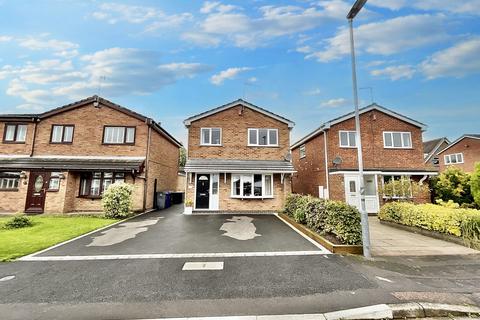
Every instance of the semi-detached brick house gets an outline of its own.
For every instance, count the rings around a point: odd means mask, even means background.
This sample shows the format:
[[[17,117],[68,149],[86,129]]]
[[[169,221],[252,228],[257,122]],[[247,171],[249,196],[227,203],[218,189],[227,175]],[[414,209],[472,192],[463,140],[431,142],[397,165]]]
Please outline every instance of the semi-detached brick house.
[[[480,134],[465,134],[438,152],[440,171],[444,171],[447,167],[452,166],[457,167],[466,172],[473,172],[475,167],[475,163],[480,162]]]
[[[142,211],[154,207],[154,191],[175,189],[177,181],[179,149],[182,145],[156,122],[149,118],[97,96],[93,96],[86,99],[39,114],[19,115],[0,115],[0,135],[1,139],[0,160],[0,212],[55,213],[64,213],[80,211],[101,211],[101,194],[111,183],[123,181],[134,185],[133,210]]]
[[[283,207],[285,197],[291,192],[291,175],[294,171],[289,154],[290,132],[294,125],[292,121],[240,99],[186,119],[184,123],[188,130],[188,151],[185,169],[187,176],[186,194],[188,199],[194,201],[194,211],[277,211]]]
[[[390,110],[375,103],[360,110],[360,123],[364,164],[366,205],[368,212],[373,214],[378,212],[382,202],[388,200],[380,191],[383,183],[392,179],[399,179],[407,177],[417,181],[424,181],[431,175],[436,175],[435,171],[427,170],[424,162],[422,140],[422,131],[426,128],[424,124]],[[293,164],[297,172],[293,177],[293,191],[297,193],[308,194],[325,198],[345,201],[359,208],[360,202],[360,196],[354,113],[350,113],[327,122],[291,146]],[[418,202],[429,201],[429,195],[425,194],[413,199]],[[412,197],[412,194],[393,194],[394,198]]]

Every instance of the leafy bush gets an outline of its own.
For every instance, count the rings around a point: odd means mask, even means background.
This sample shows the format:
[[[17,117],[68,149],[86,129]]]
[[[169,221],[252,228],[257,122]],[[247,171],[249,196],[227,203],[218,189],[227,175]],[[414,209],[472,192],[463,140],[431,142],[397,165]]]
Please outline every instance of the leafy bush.
[[[456,167],[449,167],[437,177],[432,179],[432,185],[434,192],[436,201],[440,199],[444,201],[448,201],[451,200],[456,203],[460,204],[466,203],[468,204],[473,202],[473,200],[470,188],[470,175],[467,173]]]
[[[6,222],[5,224],[5,228],[8,229],[15,229],[27,227],[31,226],[32,224],[31,220],[26,216],[16,216]]]
[[[470,183],[471,187],[471,192],[475,203],[480,209],[480,162],[475,163],[475,169],[473,173],[471,175],[471,179]]]
[[[460,208],[456,207],[427,204],[416,205],[411,203],[399,202],[394,202],[383,205],[378,216],[382,220],[389,221],[409,226],[418,227],[424,229],[452,235],[464,238],[466,244],[475,248],[480,248],[480,244],[478,241],[480,237],[480,210],[468,209]]]
[[[132,214],[132,199],[133,189],[132,185],[125,183],[115,183],[110,185],[104,193],[102,199],[102,204],[104,213],[106,217],[111,218],[126,218]]]
[[[321,199],[310,196],[305,196],[293,194],[286,198],[284,213],[294,218],[296,222],[304,224],[309,228],[314,231],[321,234],[331,233],[341,242],[347,244],[361,244],[361,236],[360,213],[356,208],[342,202]]]

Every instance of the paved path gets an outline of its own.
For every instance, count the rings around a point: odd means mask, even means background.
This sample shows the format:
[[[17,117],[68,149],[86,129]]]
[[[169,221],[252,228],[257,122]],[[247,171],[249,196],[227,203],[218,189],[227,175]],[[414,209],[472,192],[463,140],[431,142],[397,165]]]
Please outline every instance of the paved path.
[[[403,256],[442,255],[478,254],[480,254],[480,251],[472,249],[453,243],[425,236],[385,225],[381,224],[377,217],[369,217],[369,221],[371,240],[371,247],[372,255],[377,256]]]

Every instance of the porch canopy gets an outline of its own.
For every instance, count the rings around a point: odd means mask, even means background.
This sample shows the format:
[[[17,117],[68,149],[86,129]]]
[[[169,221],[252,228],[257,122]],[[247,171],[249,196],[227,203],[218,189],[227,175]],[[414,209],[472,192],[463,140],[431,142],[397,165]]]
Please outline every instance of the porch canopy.
[[[233,173],[292,173],[296,172],[291,162],[284,160],[241,160],[219,159],[188,159],[184,168],[187,173],[193,172],[212,173],[224,172]]]
[[[363,174],[373,175],[375,174],[380,175],[396,175],[417,176],[431,176],[438,175],[438,171],[434,171],[422,169],[365,169]],[[329,169],[329,175],[342,174],[358,174],[358,169]]]
[[[115,157],[93,156],[35,156],[31,157],[27,156],[0,156],[0,169],[4,169],[11,170],[11,169],[24,170],[30,169],[45,170],[86,171],[106,171],[129,172],[142,172],[144,167],[145,157],[125,157],[119,156]]]

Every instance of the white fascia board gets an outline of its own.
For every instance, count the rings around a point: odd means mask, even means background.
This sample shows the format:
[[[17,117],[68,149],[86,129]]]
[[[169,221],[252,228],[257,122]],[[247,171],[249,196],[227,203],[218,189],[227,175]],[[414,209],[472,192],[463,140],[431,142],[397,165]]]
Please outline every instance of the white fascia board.
[[[76,156],[56,155],[37,155],[39,156],[34,156],[30,158],[37,159],[75,159],[84,160],[82,159],[89,160],[144,160],[147,158],[143,157],[119,156]]]
[[[364,175],[367,174],[391,175],[417,175],[421,176],[426,175],[438,175],[438,172],[434,171],[418,172],[398,171],[399,172],[391,171],[364,171]],[[337,171],[333,172],[329,172],[330,175],[341,174],[358,174],[358,171]]]
[[[186,174],[187,173],[233,173],[231,174],[240,173],[248,173],[269,174],[281,174],[279,173],[290,174],[298,172],[294,170],[286,171],[270,170],[250,169],[240,170],[236,169],[234,170],[228,169],[230,170],[214,169],[185,169]]]

